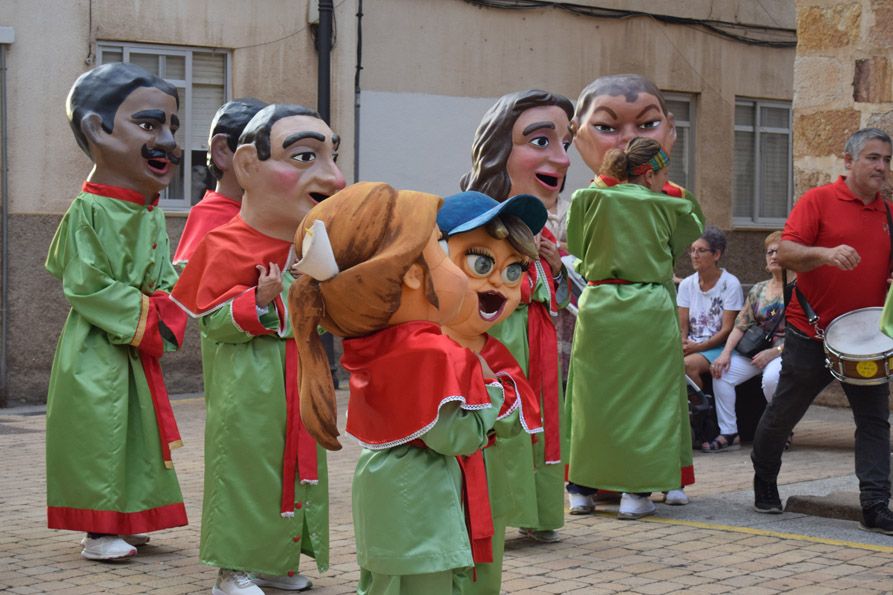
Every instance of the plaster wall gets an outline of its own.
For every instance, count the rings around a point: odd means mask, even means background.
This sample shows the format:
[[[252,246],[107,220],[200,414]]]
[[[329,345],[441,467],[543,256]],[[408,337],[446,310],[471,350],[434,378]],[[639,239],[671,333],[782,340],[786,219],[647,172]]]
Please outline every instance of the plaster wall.
[[[342,137],[339,163],[348,180],[354,180],[354,140],[359,129],[361,178],[385,180],[396,185],[446,193],[456,190],[456,179],[467,167],[472,134],[482,114],[497,96],[522,88],[541,87],[575,98],[581,88],[599,75],[640,71],[666,90],[693,94],[697,116],[694,188],[712,222],[726,229],[730,226],[732,119],[735,96],[790,100],[794,51],[754,47],[718,37],[697,27],[664,24],[643,16],[621,20],[577,16],[554,9],[518,11],[479,8],[462,0],[367,0],[363,3],[361,95],[354,97],[354,82],[357,71],[357,0],[335,0],[336,41],[332,57],[332,126]],[[72,139],[64,113],[64,99],[74,78],[91,67],[97,39],[222,49],[232,52],[232,96],[251,95],[274,101],[316,105],[316,53],[308,20],[308,0],[0,0],[0,25],[14,27],[17,39],[8,52],[10,167],[10,328],[8,392],[0,397],[0,405],[44,401],[53,350],[68,308],[58,283],[41,266],[55,227],[91,166]],[[691,0],[657,4],[641,0],[577,0],[586,5],[792,29],[796,19],[792,1],[768,2]],[[165,371],[171,393],[201,390],[198,333],[192,324],[184,353],[165,357]],[[730,257],[740,244],[742,258],[752,262],[750,245],[760,242],[762,232],[736,232],[730,242]],[[567,191],[586,184],[589,174],[574,153]],[[183,214],[168,214],[168,229],[175,246],[184,221]],[[359,128],[353,119],[358,99]]]

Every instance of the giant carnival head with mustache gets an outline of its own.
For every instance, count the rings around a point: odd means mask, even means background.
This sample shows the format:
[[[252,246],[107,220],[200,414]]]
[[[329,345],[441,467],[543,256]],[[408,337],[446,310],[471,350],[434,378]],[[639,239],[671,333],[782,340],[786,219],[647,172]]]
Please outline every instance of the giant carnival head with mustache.
[[[149,202],[172,181],[183,152],[174,136],[180,124],[177,113],[179,106],[177,91],[173,85],[133,64],[113,63],[100,66],[85,73],[76,80],[69,93],[66,103],[67,116],[78,144],[95,164],[87,181],[133,190],[145,196]]]

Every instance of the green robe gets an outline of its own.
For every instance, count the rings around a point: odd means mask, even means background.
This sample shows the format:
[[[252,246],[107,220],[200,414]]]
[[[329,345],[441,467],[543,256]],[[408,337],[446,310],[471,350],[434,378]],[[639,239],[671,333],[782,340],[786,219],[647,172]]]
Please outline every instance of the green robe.
[[[605,284],[586,287],[580,299],[570,370],[568,409],[571,441],[568,478],[578,485],[627,492],[666,491],[680,487],[682,470],[691,467],[691,446],[682,351],[672,281],[674,258],[702,233],[696,202],[654,193],[639,185],[622,184],[609,188],[590,187],[574,193],[568,224],[568,247],[580,260],[577,271],[588,280],[622,279],[631,284]]]
[[[325,450],[317,446],[318,484],[303,484],[295,478],[295,508],[293,517],[281,517],[280,506],[286,422],[285,372],[287,342],[292,340],[289,320],[281,321],[274,306],[258,320],[267,329],[285,328],[288,333],[255,336],[242,329],[234,319],[231,302],[201,318],[205,357],[214,367],[205,370],[206,419],[204,496],[200,548],[200,561],[218,567],[281,576],[291,571],[297,573],[301,552],[313,557],[320,572],[328,568],[329,545],[328,484]],[[285,271],[281,296],[285,303],[292,276]]]
[[[534,439],[523,431],[500,442],[499,449],[503,451],[506,470],[515,500],[518,505],[506,520],[508,526],[530,528],[537,530],[555,530],[564,525],[564,472],[568,449],[564,415],[564,395],[559,371],[559,417],[562,464],[545,464],[544,435],[540,434]],[[528,306],[522,303],[508,318],[490,329],[489,334],[504,344],[516,359],[525,374],[529,372],[528,319]],[[549,306],[550,292],[540,275],[531,295],[531,299]],[[565,306],[570,296],[562,293],[558,298],[560,306]],[[557,365],[558,355],[556,351],[555,356]]]
[[[138,350],[129,344],[138,340],[146,320],[144,297],[159,290],[169,292],[177,277],[170,259],[170,248],[163,212],[153,205],[137,204],[142,198],[122,189],[111,189],[130,198],[115,198],[83,191],[74,199],[55,233],[45,265],[47,270],[62,283],[63,292],[71,308],[58,342],[49,383],[46,426],[47,501],[50,528],[124,534],[155,530],[187,524],[176,473],[165,467],[152,399]],[[173,351],[179,346],[165,339],[165,351]]]
[[[355,472],[352,489],[352,506],[358,562],[362,571],[358,593],[365,595],[384,593],[413,593],[411,584],[398,575],[433,575],[424,579],[457,585],[461,576],[474,566],[462,502],[462,475],[456,456],[472,454],[487,444],[489,431],[493,427],[504,397],[501,389],[488,384],[492,407],[475,410],[462,409],[457,401],[448,402],[441,407],[437,421],[433,427],[420,437],[428,448],[421,448],[407,444],[380,450],[362,449]],[[452,577],[432,576],[449,571]]]

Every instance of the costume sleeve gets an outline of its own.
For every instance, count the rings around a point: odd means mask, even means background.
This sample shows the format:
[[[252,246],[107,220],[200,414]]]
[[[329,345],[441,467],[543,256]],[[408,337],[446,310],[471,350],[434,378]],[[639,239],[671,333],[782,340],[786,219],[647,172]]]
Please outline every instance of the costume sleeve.
[[[511,413],[495,421],[493,428],[497,439],[506,439],[515,436],[521,432],[522,428],[520,421],[520,403]],[[497,396],[495,393],[501,390],[504,394],[506,399],[511,398],[509,393],[514,393],[514,388],[509,381],[500,379],[499,383],[491,383],[487,385],[487,389],[492,399]],[[516,399],[520,399],[517,394],[511,395]]]
[[[462,409],[459,403],[454,401],[443,405],[440,409],[438,418],[435,425],[421,437],[429,449],[446,456],[470,455],[485,446],[488,441],[488,433],[493,427],[504,398],[502,390],[492,391],[488,387],[491,403],[491,407],[485,409],[473,410]]]
[[[893,286],[891,286],[886,298],[882,313],[880,324],[881,331],[888,336],[893,337]]]
[[[586,261],[586,257],[588,241],[585,235],[585,223],[587,211],[587,206],[592,202],[589,198],[589,192],[585,190],[578,190],[574,195],[569,211],[567,223],[567,235],[568,251],[582,261]]]
[[[694,242],[703,233],[705,220],[699,204],[694,195],[686,190],[683,194],[683,198],[688,204],[677,215],[677,221],[671,237],[670,243],[671,253],[674,259],[685,252],[693,241]]]
[[[52,242],[46,263],[47,271],[62,281],[63,293],[73,309],[92,325],[106,332],[111,343],[127,345],[141,332],[145,332],[149,311],[149,300],[139,289],[116,279],[112,273],[113,268],[108,254],[84,213],[73,204],[63,220]]]
[[[203,332],[209,339],[222,343],[246,343],[259,336],[268,335],[275,335],[283,328],[284,320],[283,311],[278,303],[282,298],[278,298],[265,309],[258,309],[255,302],[255,292],[253,288],[232,299],[220,308],[202,317],[201,324]]]

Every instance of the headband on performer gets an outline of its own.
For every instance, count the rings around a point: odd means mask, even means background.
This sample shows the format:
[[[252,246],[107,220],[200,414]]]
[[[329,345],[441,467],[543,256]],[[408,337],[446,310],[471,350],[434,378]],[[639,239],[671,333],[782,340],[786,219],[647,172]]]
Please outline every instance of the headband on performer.
[[[634,167],[629,170],[629,174],[632,176],[639,176],[643,175],[649,171],[657,172],[669,165],[669,157],[662,147],[660,148],[657,154],[645,163]]]

